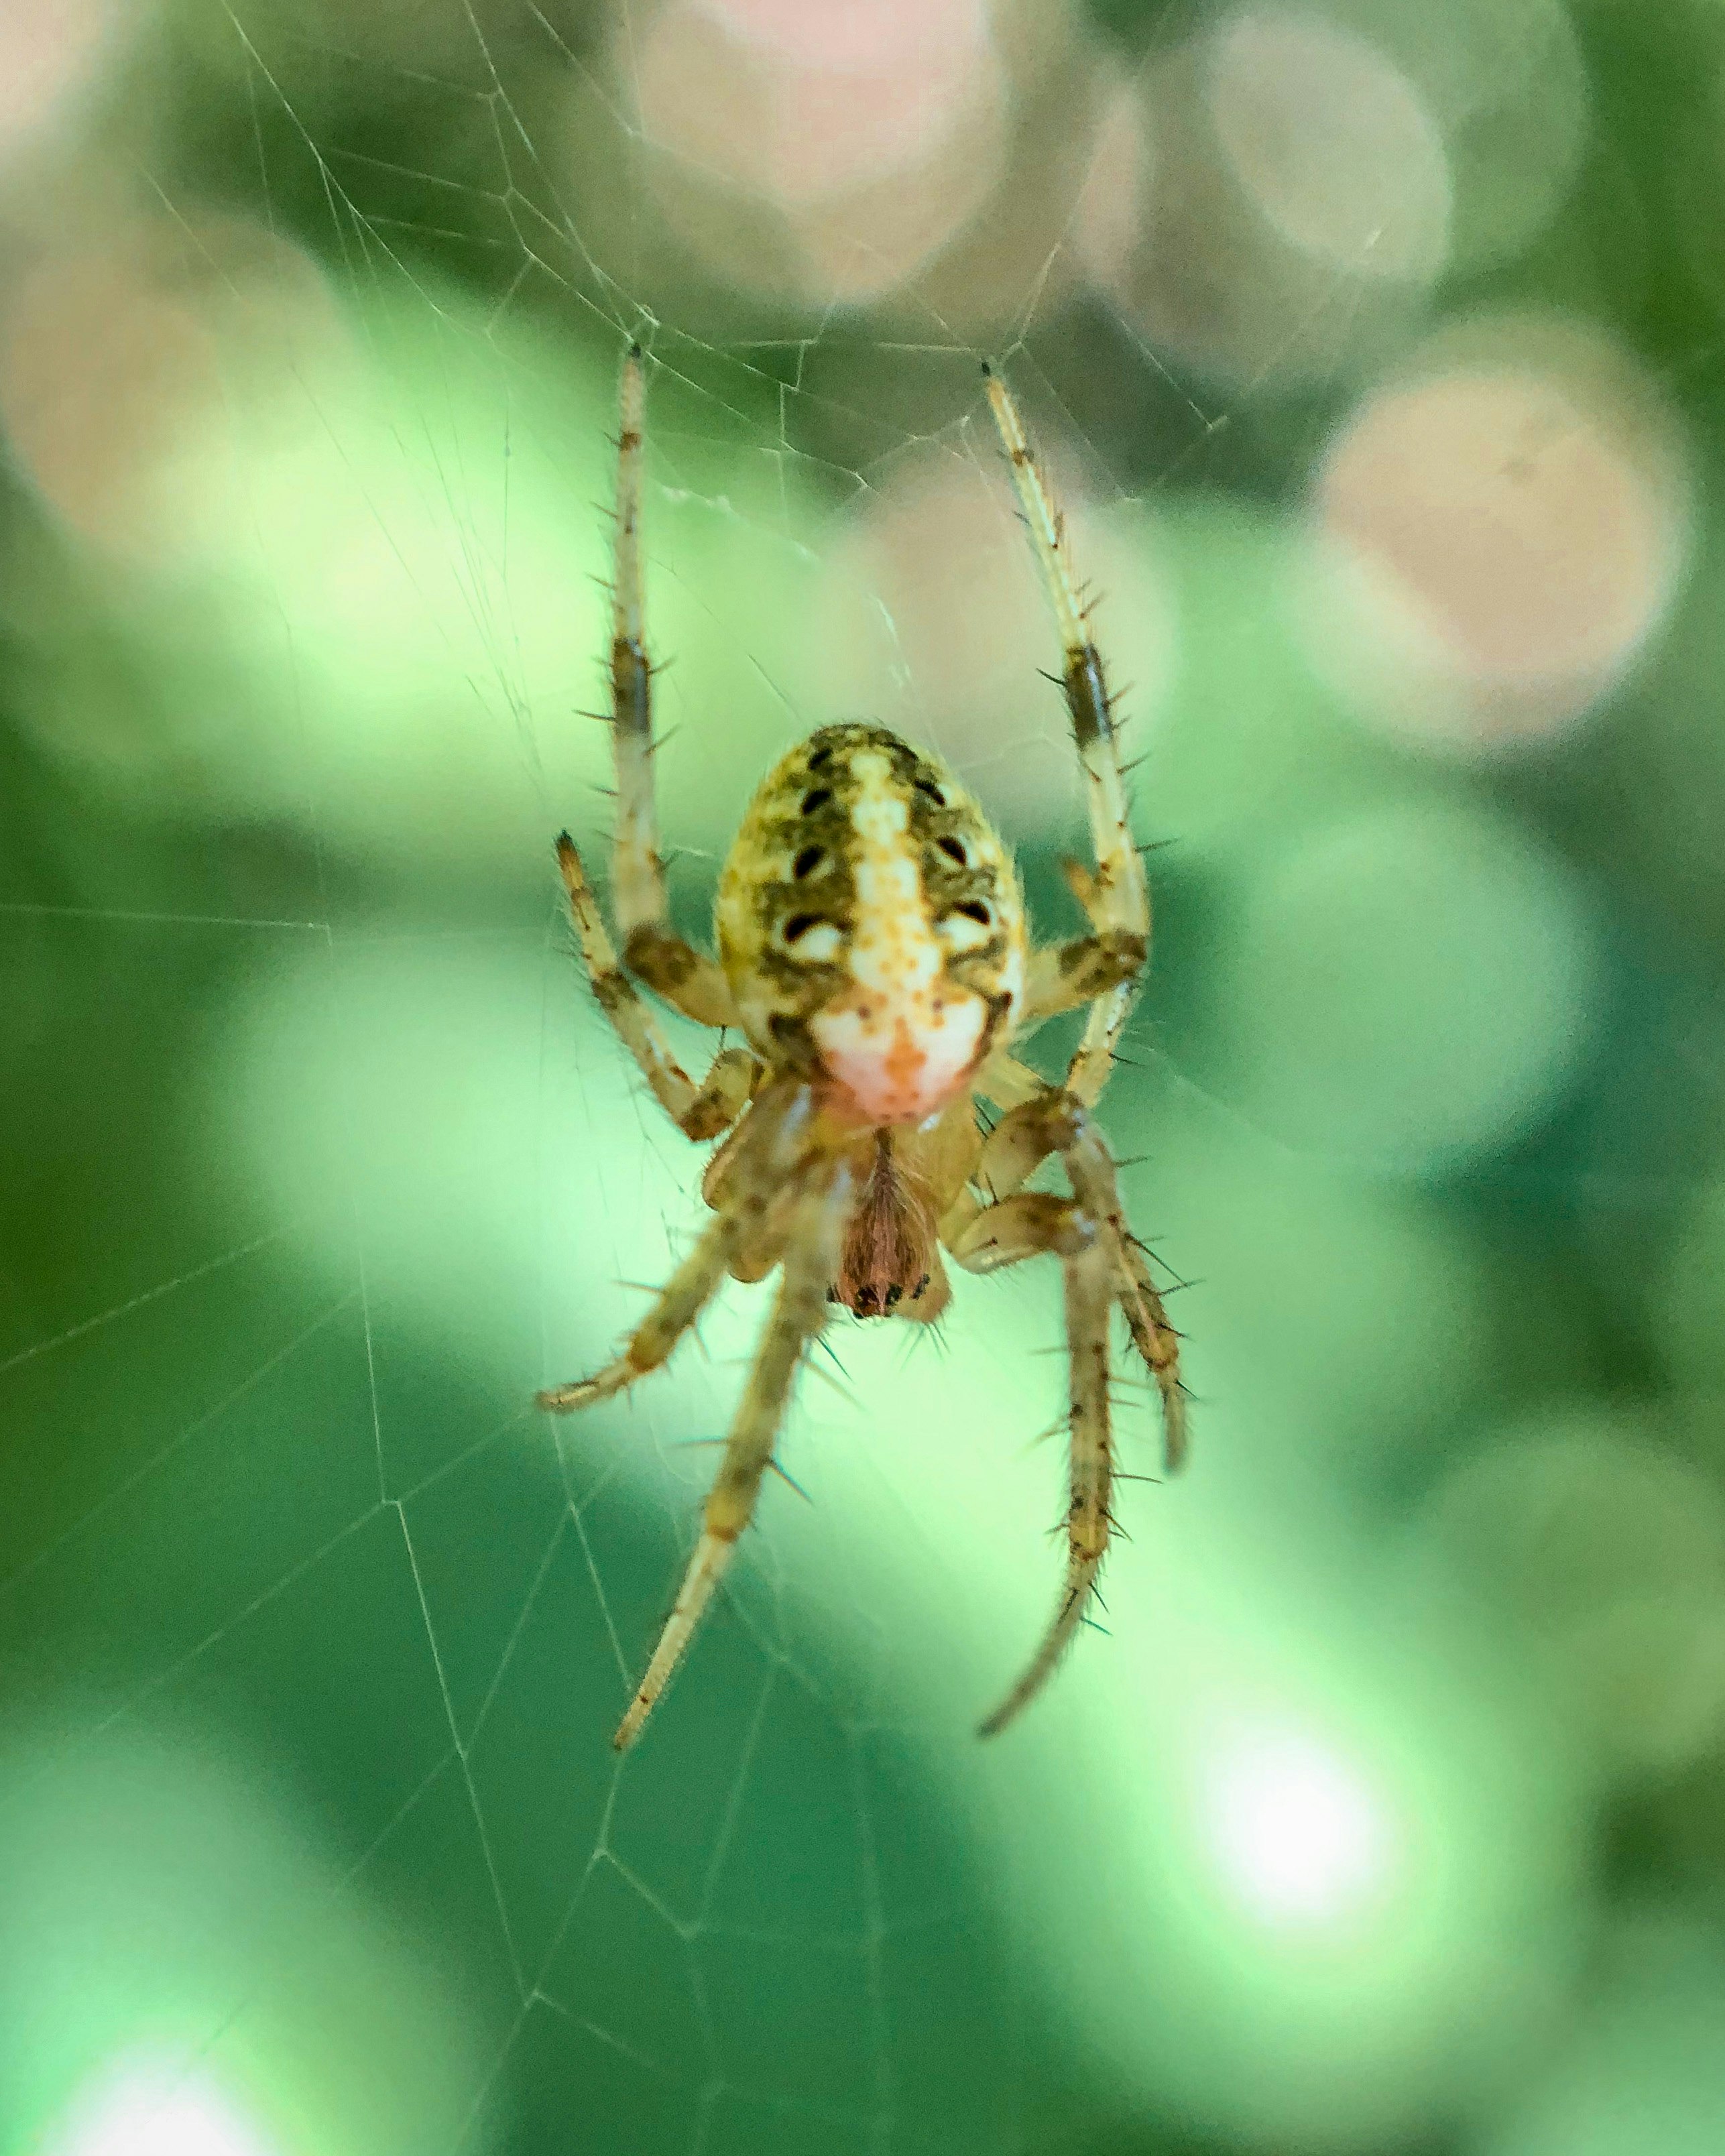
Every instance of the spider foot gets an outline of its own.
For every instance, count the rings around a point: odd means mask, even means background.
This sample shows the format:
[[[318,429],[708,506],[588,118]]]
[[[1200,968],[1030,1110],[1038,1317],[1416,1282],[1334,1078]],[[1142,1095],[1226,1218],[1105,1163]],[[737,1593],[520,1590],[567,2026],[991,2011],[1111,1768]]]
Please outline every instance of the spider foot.
[[[623,1389],[644,1373],[626,1358],[591,1377],[538,1392],[535,1404],[542,1410],[555,1413],[573,1413]]]

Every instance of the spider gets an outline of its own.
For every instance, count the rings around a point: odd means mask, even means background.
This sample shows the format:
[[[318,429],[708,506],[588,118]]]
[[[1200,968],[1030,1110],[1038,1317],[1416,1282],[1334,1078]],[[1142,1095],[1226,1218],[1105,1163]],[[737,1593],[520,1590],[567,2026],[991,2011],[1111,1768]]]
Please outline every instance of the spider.
[[[610,675],[617,808],[612,891],[622,962],[571,838],[561,835],[556,854],[594,997],[663,1107],[691,1141],[718,1140],[701,1184],[713,1217],[612,1362],[592,1376],[539,1394],[541,1408],[567,1413],[619,1393],[664,1363],[725,1278],[780,1282],[675,1604],[613,1741],[620,1751],[634,1741],[683,1656],[754,1509],[797,1370],[836,1301],[859,1317],[933,1322],[951,1295],[942,1258],[982,1274],[1048,1252],[1062,1264],[1070,1372],[1067,1565],[1055,1611],[1024,1671],[979,1732],[1001,1731],[1040,1690],[1086,1612],[1110,1538],[1112,1471],[1109,1330],[1114,1305],[1160,1392],[1168,1468],[1178,1466],[1186,1440],[1176,1337],[1122,1209],[1114,1163],[1091,1118],[1147,955],[1150,916],[1142,863],[1131,838],[1102,662],[1068,562],[1065,533],[1009,390],[985,365],[986,389],[1065,649],[1062,683],[1085,783],[1095,867],[1066,866],[1090,932],[1054,946],[1031,946],[1014,860],[973,798],[940,761],[875,724],[828,725],[787,753],[762,782],[721,870],[716,905],[716,960],[672,931],[655,814],[650,664],[644,640],[640,566],[644,363],[635,345],[622,374]],[[630,975],[688,1018],[747,1042],[720,1049],[699,1085],[677,1065]],[[1063,1084],[1048,1084],[1012,1055],[1013,1043],[1051,1016],[1088,1004],[1088,1017]],[[1050,1156],[1064,1168],[1069,1195],[1024,1187]],[[982,1096],[1000,1112],[985,1132],[975,1104]]]

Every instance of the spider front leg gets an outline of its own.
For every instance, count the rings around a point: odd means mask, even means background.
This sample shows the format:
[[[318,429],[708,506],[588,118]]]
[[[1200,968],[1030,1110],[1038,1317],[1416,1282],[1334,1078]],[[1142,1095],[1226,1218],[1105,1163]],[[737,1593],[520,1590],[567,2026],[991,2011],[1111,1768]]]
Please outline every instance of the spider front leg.
[[[621,384],[611,648],[609,667],[617,806],[614,859],[614,902],[625,963],[641,979],[686,1016],[716,1028],[737,1028],[741,1022],[728,983],[717,962],[678,936],[670,927],[663,860],[659,850],[653,766],[652,668],[644,639],[641,520],[645,390],[643,353],[637,343],[626,357]]]
[[[1063,648],[1063,688],[1083,772],[1096,868],[1094,877],[1085,875],[1079,894],[1096,932],[1070,949],[1098,944],[1100,965],[1138,951],[1137,965],[1095,996],[1081,1042],[1070,1065],[1065,1089],[1093,1106],[1106,1081],[1147,947],[1151,920],[1143,867],[1132,838],[1104,665],[1091,632],[1088,610],[1070,567],[1065,526],[1038,465],[1019,412],[1004,383],[985,365],[987,393],[1054,611]],[[1054,973],[1033,967],[1028,1000],[1030,1020],[1085,999],[1079,994],[1050,1002],[1060,990],[1061,954],[1055,953]]]
[[[662,1032],[622,968],[574,842],[566,832],[557,840],[557,858],[581,950],[596,1000],[641,1071],[655,1096],[689,1138],[699,1142],[716,1137],[734,1123],[747,1103],[761,1068],[757,1059],[745,1049],[724,1050],[716,1057],[703,1083],[697,1086],[671,1055]]]
[[[1145,964],[1147,946],[1145,937],[1111,930],[1035,949],[1031,954],[1019,1025],[1026,1030],[1050,1018],[1111,994],[1129,994]]]
[[[783,1257],[783,1274],[775,1306],[726,1445],[723,1460],[704,1507],[701,1533],[650,1661],[613,1740],[619,1751],[632,1744],[683,1656],[742,1533],[752,1520],[790,1391],[805,1349],[826,1323],[828,1286],[836,1272],[853,1192],[850,1169],[842,1158],[815,1157],[801,1171],[805,1180],[793,1211]]]

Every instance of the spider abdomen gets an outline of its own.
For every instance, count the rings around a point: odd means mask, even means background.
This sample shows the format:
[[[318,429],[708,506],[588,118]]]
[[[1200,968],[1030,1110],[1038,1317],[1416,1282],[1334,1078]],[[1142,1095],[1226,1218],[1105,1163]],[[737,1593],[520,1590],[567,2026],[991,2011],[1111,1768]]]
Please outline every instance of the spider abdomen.
[[[773,1065],[802,1069],[819,1083],[834,1112],[864,1123],[923,1122],[966,1086],[991,1045],[1009,1033],[1023,992],[1024,936],[1022,897],[1012,860],[974,802],[943,766],[882,727],[857,724],[823,728],[779,761],[756,795],[721,873],[716,919],[721,961],[752,1041]]]

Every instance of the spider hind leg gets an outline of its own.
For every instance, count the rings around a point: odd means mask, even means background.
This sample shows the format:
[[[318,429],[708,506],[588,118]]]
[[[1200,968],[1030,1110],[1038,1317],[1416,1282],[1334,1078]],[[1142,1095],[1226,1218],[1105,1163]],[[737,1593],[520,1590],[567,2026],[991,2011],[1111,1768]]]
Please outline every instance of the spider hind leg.
[[[783,1259],[783,1270],[775,1305],[726,1443],[723,1459],[704,1507],[702,1528],[670,1616],[613,1741],[619,1751],[631,1746],[679,1665],[753,1514],[793,1381],[805,1350],[825,1324],[827,1286],[835,1266],[852,1196],[850,1172],[845,1160],[829,1156],[806,1166]]]
[[[1070,1363],[1070,1490],[1066,1519],[1067,1566],[1055,1611],[1030,1661],[1006,1697],[979,1725],[978,1734],[987,1738],[1001,1732],[1028,1705],[1051,1675],[1089,1608],[1113,1527],[1111,1504],[1114,1462],[1109,1394],[1108,1324],[1114,1290],[1109,1254],[1104,1244],[1095,1240],[1064,1258],[1066,1322]]]
[[[1177,1466],[1184,1450],[1183,1399],[1178,1377],[1176,1340],[1122,1212],[1112,1161],[1080,1100],[1052,1089],[1009,1111],[980,1148],[968,1188],[949,1206],[942,1223],[942,1240],[957,1262],[971,1271],[988,1273],[1045,1252],[1060,1256],[1065,1272],[1067,1340],[1071,1374],[1067,1570],[1056,1610],[1023,1677],[980,1727],[983,1736],[998,1733],[1029,1702],[1052,1671],[1086,1613],[1106,1553],[1112,1523],[1110,1505],[1114,1469],[1110,1399],[1109,1321],[1116,1301],[1122,1305],[1132,1337],[1161,1389],[1168,1464]],[[1071,1196],[1024,1189],[1027,1178],[1050,1156],[1058,1154],[1071,1186]]]
[[[551,1412],[572,1413],[619,1392],[665,1363],[743,1252],[760,1250],[787,1184],[798,1177],[807,1152],[810,1102],[805,1089],[794,1087],[760,1095],[751,1110],[721,1208],[656,1296],[652,1306],[611,1363],[588,1378],[545,1389],[537,1395],[536,1405]],[[763,1271],[778,1260],[777,1245],[768,1249]]]

